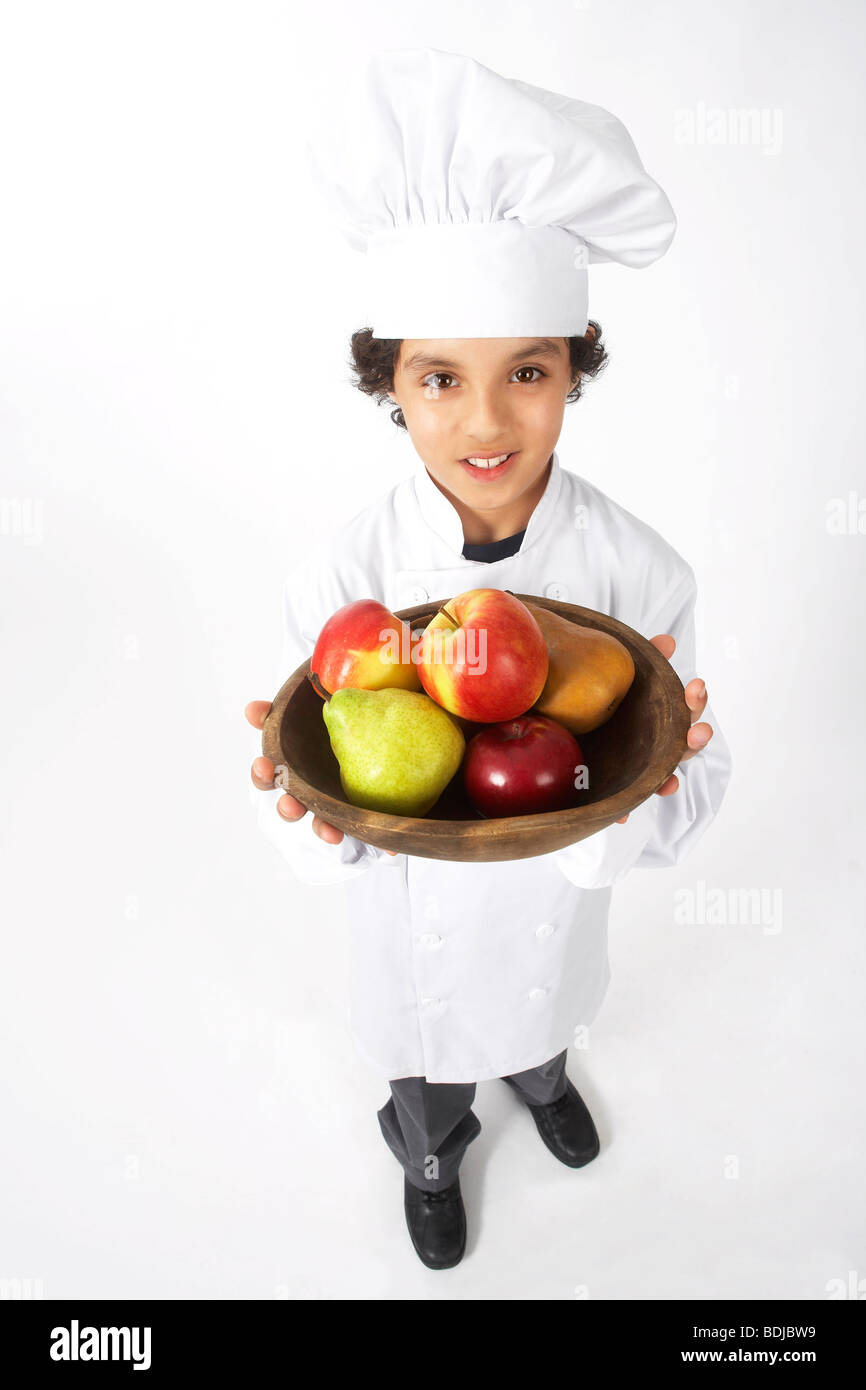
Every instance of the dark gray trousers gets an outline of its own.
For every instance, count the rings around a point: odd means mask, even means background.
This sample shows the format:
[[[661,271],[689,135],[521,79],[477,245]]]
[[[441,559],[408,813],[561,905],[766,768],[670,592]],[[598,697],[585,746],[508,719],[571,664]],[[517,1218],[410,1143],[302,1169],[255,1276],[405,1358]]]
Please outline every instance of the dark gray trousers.
[[[454,1183],[465,1150],[481,1131],[480,1122],[471,1107],[475,1097],[477,1083],[431,1083],[422,1076],[390,1080],[391,1098],[377,1113],[383,1136],[413,1185],[431,1191],[439,1191]],[[537,1067],[503,1078],[528,1104],[546,1104],[560,1098],[566,1091],[566,1050]]]

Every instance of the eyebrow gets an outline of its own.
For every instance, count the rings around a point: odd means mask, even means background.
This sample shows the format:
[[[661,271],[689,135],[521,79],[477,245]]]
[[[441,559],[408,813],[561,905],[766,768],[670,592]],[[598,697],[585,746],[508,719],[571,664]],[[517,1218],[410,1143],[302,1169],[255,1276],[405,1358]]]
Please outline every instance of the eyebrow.
[[[531,356],[539,357],[546,356],[561,356],[561,350],[558,344],[546,337],[532,341],[527,347],[519,348],[507,359],[509,363]],[[458,370],[460,364],[419,350],[411,355],[402,365],[404,371],[412,371],[422,367],[433,368],[433,367]]]

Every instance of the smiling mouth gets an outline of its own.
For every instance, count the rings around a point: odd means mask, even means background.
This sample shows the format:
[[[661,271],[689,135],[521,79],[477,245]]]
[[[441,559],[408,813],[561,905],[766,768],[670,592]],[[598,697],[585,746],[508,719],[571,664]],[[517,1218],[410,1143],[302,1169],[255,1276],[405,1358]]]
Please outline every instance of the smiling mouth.
[[[469,456],[460,461],[464,463],[476,468],[480,471],[488,471],[502,465],[512,457],[516,451],[510,452],[491,457],[475,456]]]

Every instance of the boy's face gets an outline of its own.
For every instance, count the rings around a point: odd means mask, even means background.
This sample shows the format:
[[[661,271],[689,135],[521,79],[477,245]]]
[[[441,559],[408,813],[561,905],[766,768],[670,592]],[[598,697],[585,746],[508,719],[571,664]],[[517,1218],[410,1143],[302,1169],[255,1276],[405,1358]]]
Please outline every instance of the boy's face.
[[[567,394],[574,384],[566,338],[403,339],[395,365],[393,391],[388,394],[401,408],[412,443],[433,479],[470,513],[513,512],[523,496],[534,505],[541,493],[539,487],[561,431]],[[512,454],[504,465],[486,471],[465,461],[473,456]]]

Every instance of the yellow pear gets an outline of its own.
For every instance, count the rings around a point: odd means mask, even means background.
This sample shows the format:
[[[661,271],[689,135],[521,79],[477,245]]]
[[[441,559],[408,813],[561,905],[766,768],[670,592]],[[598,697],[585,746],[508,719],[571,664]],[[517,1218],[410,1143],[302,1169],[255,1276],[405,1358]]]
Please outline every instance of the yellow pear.
[[[546,684],[533,710],[556,720],[575,734],[587,733],[599,727],[612,716],[633,682],[635,670],[630,652],[619,640],[607,633],[571,622],[553,611],[523,600],[540,626],[548,648],[549,668]]]

